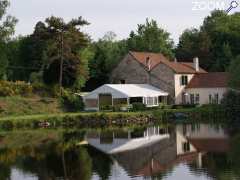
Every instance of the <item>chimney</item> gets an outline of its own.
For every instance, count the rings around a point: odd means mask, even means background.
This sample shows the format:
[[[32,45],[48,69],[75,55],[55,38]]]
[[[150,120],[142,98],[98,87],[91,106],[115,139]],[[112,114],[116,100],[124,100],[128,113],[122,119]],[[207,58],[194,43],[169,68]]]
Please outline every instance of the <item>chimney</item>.
[[[197,57],[196,56],[193,60],[194,68],[196,72],[199,72],[200,69],[199,64],[199,58]]]
[[[148,71],[152,70],[151,69],[151,62],[150,57],[147,57],[146,60],[146,66],[148,67]]]

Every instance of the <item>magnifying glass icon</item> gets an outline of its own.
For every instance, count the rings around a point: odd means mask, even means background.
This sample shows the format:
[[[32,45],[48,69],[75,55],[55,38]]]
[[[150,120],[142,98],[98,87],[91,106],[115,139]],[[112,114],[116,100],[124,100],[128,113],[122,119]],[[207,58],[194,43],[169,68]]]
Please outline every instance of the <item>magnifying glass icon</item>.
[[[233,9],[238,7],[238,5],[239,5],[237,1],[233,1],[230,3],[230,7],[225,11],[228,13]]]

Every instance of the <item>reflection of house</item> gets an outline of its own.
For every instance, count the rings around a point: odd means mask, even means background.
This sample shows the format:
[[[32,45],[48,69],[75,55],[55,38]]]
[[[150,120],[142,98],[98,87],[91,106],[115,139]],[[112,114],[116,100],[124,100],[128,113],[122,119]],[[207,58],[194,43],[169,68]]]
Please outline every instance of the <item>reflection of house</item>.
[[[178,154],[183,154],[189,152],[225,152],[228,150],[229,146],[228,136],[226,132],[221,128],[217,126],[212,126],[205,124],[194,124],[192,125],[178,125],[176,128],[177,146],[177,150]]]
[[[198,58],[194,58],[193,63],[185,62],[171,61],[165,57],[161,54],[157,53],[139,52],[129,52],[113,71],[111,77],[112,83],[121,84],[150,84],[164,91],[169,93],[169,97],[170,103],[181,104],[188,103],[201,104],[216,103],[221,101],[222,95],[226,90],[227,84],[227,73],[208,73],[199,66],[199,62]]]
[[[164,102],[166,98],[169,94],[157,88],[147,84],[107,84],[98,88],[87,95],[84,98],[86,109],[87,110],[99,110],[101,106],[102,107],[107,105],[111,106],[120,105],[129,105],[135,102],[140,102],[144,104],[148,107],[151,107],[158,106],[160,102]]]
[[[111,146],[106,142],[100,143],[100,135],[98,136],[98,140],[93,138],[88,138],[90,144],[100,150],[105,152],[110,149],[103,149],[106,147],[111,147],[110,152],[114,160],[114,166],[121,166],[129,175],[134,176],[140,175],[145,176],[149,176],[167,172],[169,170],[175,166],[181,163],[195,163],[197,167],[202,167],[202,161],[205,154],[209,152],[213,153],[217,153],[226,152],[229,148],[229,142],[227,133],[220,127],[216,126],[212,126],[204,124],[200,124],[196,125],[178,125],[175,131],[166,130],[169,134],[168,138],[163,138],[160,140],[153,141],[150,143],[143,143],[146,142],[150,142],[148,138],[142,139],[141,146],[135,147],[136,148],[121,149],[121,151],[113,151],[129,143],[129,137],[131,137],[131,133],[125,135],[125,141],[121,142],[123,134],[121,134],[121,137],[113,140]],[[152,137],[161,135],[159,128],[150,128],[144,131],[136,133],[141,140],[140,133],[142,137],[146,136],[147,134],[152,135]],[[116,137],[118,137],[120,133],[115,133]]]

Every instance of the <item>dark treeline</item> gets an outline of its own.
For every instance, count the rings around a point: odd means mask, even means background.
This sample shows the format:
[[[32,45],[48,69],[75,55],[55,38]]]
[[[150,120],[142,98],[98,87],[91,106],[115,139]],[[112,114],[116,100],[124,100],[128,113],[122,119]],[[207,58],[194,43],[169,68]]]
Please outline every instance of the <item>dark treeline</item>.
[[[117,40],[115,32],[108,32],[102,38],[97,41],[93,41],[89,35],[82,32],[82,27],[91,24],[81,17],[65,23],[62,18],[54,17],[49,17],[43,22],[36,22],[33,33],[29,35],[15,38],[11,38],[14,32],[14,28],[17,22],[16,18],[6,15],[6,11],[9,5],[8,0],[0,0],[0,79],[12,81],[18,80],[35,83],[43,83],[47,85],[58,85],[60,74],[60,63],[62,57],[63,63],[63,86],[86,91],[92,90],[101,85],[109,82],[109,76],[113,68],[115,67],[128,51],[140,51],[157,52],[162,53],[170,59],[176,58],[180,61],[192,61],[193,57],[199,56],[202,67],[209,71],[228,71],[229,69],[234,73],[231,85],[239,87],[239,69],[240,51],[240,13],[236,13],[232,15],[228,15],[224,12],[220,11],[215,11],[205,18],[199,29],[188,29],[184,31],[180,37],[178,45],[174,47],[174,42],[170,37],[170,33],[159,27],[156,21],[147,19],[145,23],[137,25],[136,31],[131,31],[126,39]]]

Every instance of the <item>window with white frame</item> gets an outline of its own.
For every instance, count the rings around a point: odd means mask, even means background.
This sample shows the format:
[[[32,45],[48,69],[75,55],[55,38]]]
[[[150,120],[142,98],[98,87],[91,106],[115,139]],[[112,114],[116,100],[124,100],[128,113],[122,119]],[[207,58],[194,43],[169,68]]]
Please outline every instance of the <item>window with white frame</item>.
[[[213,99],[211,94],[209,94],[209,104],[212,104],[213,101],[211,100]]]
[[[157,106],[158,104],[158,97],[148,97],[144,98],[144,104],[146,104],[148,106]]]
[[[215,95],[214,93],[214,103],[217,104],[219,103],[219,96],[217,92]]]
[[[199,94],[195,94],[195,104],[199,104],[200,99],[200,95]]]

